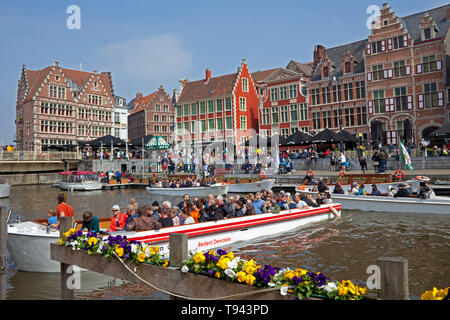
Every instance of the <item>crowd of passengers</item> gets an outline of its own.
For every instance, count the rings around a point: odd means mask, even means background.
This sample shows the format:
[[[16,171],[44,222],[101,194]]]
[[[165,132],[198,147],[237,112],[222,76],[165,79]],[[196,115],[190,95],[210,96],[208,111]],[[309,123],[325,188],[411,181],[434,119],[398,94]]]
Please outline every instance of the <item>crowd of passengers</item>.
[[[216,179],[215,178],[203,179],[191,178],[187,178],[185,179],[178,180],[174,179],[164,179],[160,181],[154,181],[150,180],[149,183],[149,187],[162,188],[180,188],[203,187],[208,187],[217,183],[218,183]]]

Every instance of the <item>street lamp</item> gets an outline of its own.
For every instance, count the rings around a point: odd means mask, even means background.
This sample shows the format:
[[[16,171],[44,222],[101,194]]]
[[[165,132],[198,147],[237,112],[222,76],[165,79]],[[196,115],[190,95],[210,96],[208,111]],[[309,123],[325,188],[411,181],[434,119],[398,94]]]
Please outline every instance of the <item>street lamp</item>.
[[[336,71],[336,67],[332,65],[332,70],[330,73],[329,81],[329,85],[330,93],[333,87],[333,83],[336,83],[337,89],[337,96],[339,107],[339,119],[340,139],[340,151],[342,155],[344,153],[343,132],[343,122],[342,115],[341,94],[341,86],[339,83],[340,78],[339,77],[338,73]]]

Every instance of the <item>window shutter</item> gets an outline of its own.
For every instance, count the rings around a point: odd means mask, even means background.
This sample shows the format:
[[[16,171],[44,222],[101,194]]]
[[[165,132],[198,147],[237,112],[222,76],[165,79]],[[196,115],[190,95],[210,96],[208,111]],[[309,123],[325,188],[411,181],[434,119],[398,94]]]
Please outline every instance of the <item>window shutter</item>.
[[[438,104],[440,107],[444,106],[444,92],[440,91],[442,92],[438,92]]]
[[[371,54],[371,45],[369,42],[366,47],[366,54],[369,55]]]
[[[369,72],[367,75],[367,79],[368,81],[372,81],[372,72]]]
[[[424,108],[424,96],[423,94],[419,94],[419,108],[422,109]]]
[[[411,66],[406,66],[405,69],[405,71],[407,75],[411,75]]]
[[[390,98],[390,111],[393,112],[395,111],[395,102],[394,98]]]
[[[416,72],[417,74],[421,74],[423,70],[422,68],[422,64],[417,64],[416,67]]]
[[[373,114],[373,100],[369,100],[368,103],[368,110],[369,114]]]
[[[407,98],[407,104],[408,110],[412,110],[413,108],[413,99],[411,95],[410,94]]]
[[[387,144],[390,145],[392,141],[391,140],[391,131],[388,131],[386,132],[387,136]]]
[[[386,51],[386,40],[382,40],[381,43],[381,51],[384,52]]]
[[[389,98],[385,98],[385,106],[386,112],[390,112],[390,100]]]
[[[388,72],[388,78],[393,78],[393,69],[389,69]]]
[[[406,36],[403,36],[404,47],[408,47],[409,40],[409,36],[408,35],[404,35]]]
[[[384,70],[384,79],[388,79],[388,70]]]
[[[397,133],[396,131],[392,131],[391,134],[392,141],[391,141],[393,145],[397,145]]]
[[[436,62],[436,66],[437,70],[442,70],[442,62],[443,61],[439,60]]]
[[[393,43],[393,41],[392,38],[388,39],[388,50],[392,50],[393,48],[392,41]]]

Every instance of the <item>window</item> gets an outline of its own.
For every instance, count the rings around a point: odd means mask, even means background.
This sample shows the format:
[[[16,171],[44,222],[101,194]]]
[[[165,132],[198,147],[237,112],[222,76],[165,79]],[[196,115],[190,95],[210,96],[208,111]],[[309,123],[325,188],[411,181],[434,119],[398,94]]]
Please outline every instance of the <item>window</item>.
[[[214,113],[214,101],[208,101],[208,113]]]
[[[190,132],[189,127],[189,122],[184,122],[184,128],[185,132]]]
[[[246,101],[247,103],[246,97],[240,97],[239,100],[239,110],[242,111],[246,111],[247,109],[247,105]]]
[[[214,131],[215,129],[215,119],[208,119],[208,131]]]
[[[357,126],[366,125],[367,121],[366,117],[367,117],[366,111],[366,107],[358,107],[356,108],[357,116]]]
[[[57,87],[52,85],[50,85],[49,88],[49,97],[54,98],[58,97],[57,96]]]
[[[271,101],[278,101],[278,88],[272,88],[271,91]]]
[[[200,102],[200,109],[199,114],[206,114],[206,102]]]
[[[232,117],[226,117],[225,121],[226,129],[227,130],[231,130],[233,128],[232,123]]]
[[[345,68],[345,73],[351,73],[351,63],[349,62],[345,62],[345,66],[344,70]]]
[[[354,109],[352,108],[347,108],[349,109],[345,109],[345,114],[346,126],[350,127],[355,126],[354,115]]]
[[[154,115],[154,116],[153,119],[154,117],[154,122],[159,122],[159,115]]]
[[[197,129],[197,122],[195,121],[191,121],[191,132],[194,133],[198,132]]]
[[[429,84],[424,84],[425,107],[429,108],[432,107],[438,107],[439,105],[437,89],[437,84],[435,83],[427,83]]]
[[[374,65],[376,66],[372,66],[373,76],[373,81],[380,80],[384,79],[384,76],[383,65]]]
[[[230,98],[226,98],[225,101],[225,110],[227,110],[228,111],[232,109],[232,99]]]
[[[320,104],[320,98],[319,89],[312,89],[312,105],[315,105]]]
[[[322,102],[323,104],[328,103],[332,102],[331,101],[330,92],[330,88],[328,87],[323,87],[322,90]]]
[[[431,28],[428,28],[424,29],[424,40],[428,40],[431,39],[432,35],[431,32]]]
[[[347,83],[349,84],[344,84],[344,94],[345,100],[353,100],[353,83]]]
[[[240,129],[243,130],[247,130],[247,118],[248,117],[242,116],[240,118]]]
[[[290,99],[293,99],[298,97],[297,89],[297,85],[296,84],[294,85],[289,85],[289,91]]]
[[[380,41],[372,43],[372,53],[374,54],[382,52],[382,43],[383,42]]]
[[[264,108],[262,111],[262,124],[265,125],[269,125],[270,123],[270,109],[268,108]]]
[[[406,87],[400,87],[394,89],[395,96],[395,100],[396,108],[397,111],[408,110],[407,91]]]
[[[395,49],[399,49],[405,47],[405,44],[404,37],[402,36],[398,37],[393,38],[394,48]]]
[[[182,115],[182,107],[181,106],[177,106],[177,117],[181,117]]]
[[[395,77],[402,77],[406,75],[406,71],[405,62],[404,60],[402,61],[398,61],[394,62],[394,73]]]
[[[324,111],[323,114],[324,120],[324,124],[326,128],[331,128],[332,126],[332,124],[331,111]]]
[[[363,81],[361,82],[356,82],[356,98],[359,99],[365,99],[365,82]]]
[[[248,79],[246,78],[242,78],[242,91],[244,92],[248,92],[249,90],[248,83]]]
[[[157,112],[161,111],[161,106],[159,105],[155,105],[155,111],[159,111]]]
[[[206,120],[201,120],[201,132],[206,132]]]
[[[216,100],[216,111],[218,112],[222,112],[223,110],[223,101],[221,99],[217,99],[219,100]]]
[[[295,122],[298,121],[298,106],[296,103],[295,105],[291,105],[290,108],[290,120],[291,122]]]
[[[312,114],[313,116],[313,128],[315,129],[319,129],[321,128],[320,117],[320,112],[316,112]]]
[[[288,122],[288,117],[289,107],[287,106],[282,106],[280,107],[281,123],[285,123]]]
[[[278,107],[273,107],[272,110],[272,124],[276,124],[279,123]]]
[[[373,92],[374,101],[375,113],[384,113],[385,111],[385,107],[384,90],[379,90]]]
[[[281,131],[281,135],[284,139],[285,138],[289,137],[289,133],[290,135],[289,130],[290,132],[289,128],[282,128]]]
[[[285,85],[284,87],[280,87],[280,100],[286,100],[288,98],[287,93],[287,88]]]
[[[184,105],[184,116],[189,116],[189,107],[191,106],[187,105]]]
[[[433,72],[437,70],[436,58],[433,54],[432,56],[423,57],[423,62],[422,66],[423,70],[424,73],[431,72]]]
[[[223,129],[223,118],[217,118],[217,127],[216,125],[217,130],[222,131]]]
[[[324,67],[323,68],[323,78],[328,78],[329,76],[329,68],[330,67],[326,66]]]
[[[192,105],[191,103],[191,115],[197,115],[197,103],[193,103]]]
[[[306,103],[302,103],[300,104],[299,105],[299,120],[302,121],[307,121],[308,119],[308,110],[307,105]]]

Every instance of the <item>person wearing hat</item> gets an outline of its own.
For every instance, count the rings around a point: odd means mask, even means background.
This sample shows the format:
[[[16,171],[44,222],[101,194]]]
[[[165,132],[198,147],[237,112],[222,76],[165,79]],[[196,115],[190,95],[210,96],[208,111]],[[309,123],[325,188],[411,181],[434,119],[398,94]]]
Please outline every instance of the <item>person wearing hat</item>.
[[[396,194],[395,193],[394,198],[408,197],[412,194],[411,193],[408,188],[408,185],[404,184],[406,183],[401,183],[398,188],[398,190]]]
[[[113,215],[111,218],[111,221],[109,230],[110,232],[119,231],[123,231],[125,227],[128,215],[126,213],[122,213],[120,212],[120,208],[117,204],[112,207]]]
[[[152,204],[152,217],[156,220],[154,221],[158,221],[160,220],[161,210],[160,206],[158,201],[154,201]]]
[[[377,185],[373,184],[372,187],[371,197],[372,196],[381,196],[381,192],[378,188]]]
[[[353,182],[351,186],[350,196],[351,195],[357,195],[359,191],[358,184],[359,183]]]
[[[83,221],[82,225],[81,230],[82,231],[86,230],[90,232],[99,233],[100,231],[99,225],[99,221],[98,217],[94,216],[93,216],[92,212],[88,211],[85,211],[83,215]]]

